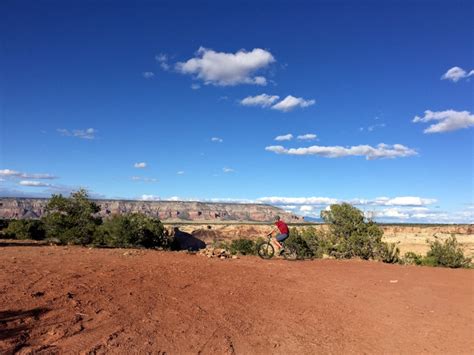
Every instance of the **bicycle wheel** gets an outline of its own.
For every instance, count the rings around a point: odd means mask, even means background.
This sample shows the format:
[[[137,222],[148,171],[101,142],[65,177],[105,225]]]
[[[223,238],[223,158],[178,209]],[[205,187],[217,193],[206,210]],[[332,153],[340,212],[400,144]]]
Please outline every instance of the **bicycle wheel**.
[[[257,246],[257,252],[259,256],[263,259],[269,259],[273,257],[275,252],[273,245],[270,244],[272,243],[267,242],[263,242]]]
[[[283,253],[284,258],[287,260],[292,260],[290,261],[297,260],[298,258],[298,253],[297,249],[293,246],[290,245],[288,246],[285,245]]]

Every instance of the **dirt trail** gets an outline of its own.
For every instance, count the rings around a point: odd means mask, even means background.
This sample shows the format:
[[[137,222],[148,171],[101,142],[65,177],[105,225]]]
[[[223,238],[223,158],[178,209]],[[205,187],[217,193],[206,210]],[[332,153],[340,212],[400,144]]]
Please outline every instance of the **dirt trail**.
[[[74,247],[25,246],[0,244],[0,353],[29,352],[45,353],[66,352],[119,353],[144,352],[175,354],[317,353],[474,353],[474,271],[388,265],[374,262],[322,260],[299,262],[289,262],[282,260],[263,261],[253,257],[222,260],[181,253],[115,249],[103,250]]]

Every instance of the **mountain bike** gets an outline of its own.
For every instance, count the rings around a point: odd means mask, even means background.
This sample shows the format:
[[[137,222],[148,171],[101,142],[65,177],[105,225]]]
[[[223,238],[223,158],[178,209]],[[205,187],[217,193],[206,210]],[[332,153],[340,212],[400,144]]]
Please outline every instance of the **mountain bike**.
[[[271,233],[267,235],[268,239],[258,244],[256,248],[258,255],[263,259],[271,259],[275,254],[275,249],[272,244],[272,240],[283,247],[280,250],[280,254],[287,260],[298,260],[298,251],[295,247],[291,245],[287,245],[283,242],[280,242],[274,238],[273,238]]]

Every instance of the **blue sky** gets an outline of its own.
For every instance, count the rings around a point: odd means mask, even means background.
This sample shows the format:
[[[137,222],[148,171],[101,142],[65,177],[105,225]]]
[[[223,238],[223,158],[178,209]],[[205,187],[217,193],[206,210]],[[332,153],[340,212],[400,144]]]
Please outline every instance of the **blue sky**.
[[[0,5],[0,25],[3,36],[0,61],[1,138],[0,153],[0,194],[4,196],[44,196],[85,186],[93,195],[110,198],[157,199],[224,199],[269,202],[301,214],[316,216],[331,202],[350,201],[380,220],[403,222],[472,222],[474,197],[473,172],[474,78],[473,3],[468,1],[333,1],[188,2],[6,1]]]

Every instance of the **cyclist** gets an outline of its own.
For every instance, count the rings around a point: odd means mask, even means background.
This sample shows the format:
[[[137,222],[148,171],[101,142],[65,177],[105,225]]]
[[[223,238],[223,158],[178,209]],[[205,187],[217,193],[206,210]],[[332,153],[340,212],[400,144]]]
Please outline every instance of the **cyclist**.
[[[284,248],[282,244],[281,243],[286,240],[289,236],[289,229],[287,224],[281,220],[280,216],[275,216],[275,225],[276,227],[267,235],[270,235],[277,231],[278,235],[276,237],[276,242],[278,249],[279,247],[278,254],[279,255],[283,252]]]

